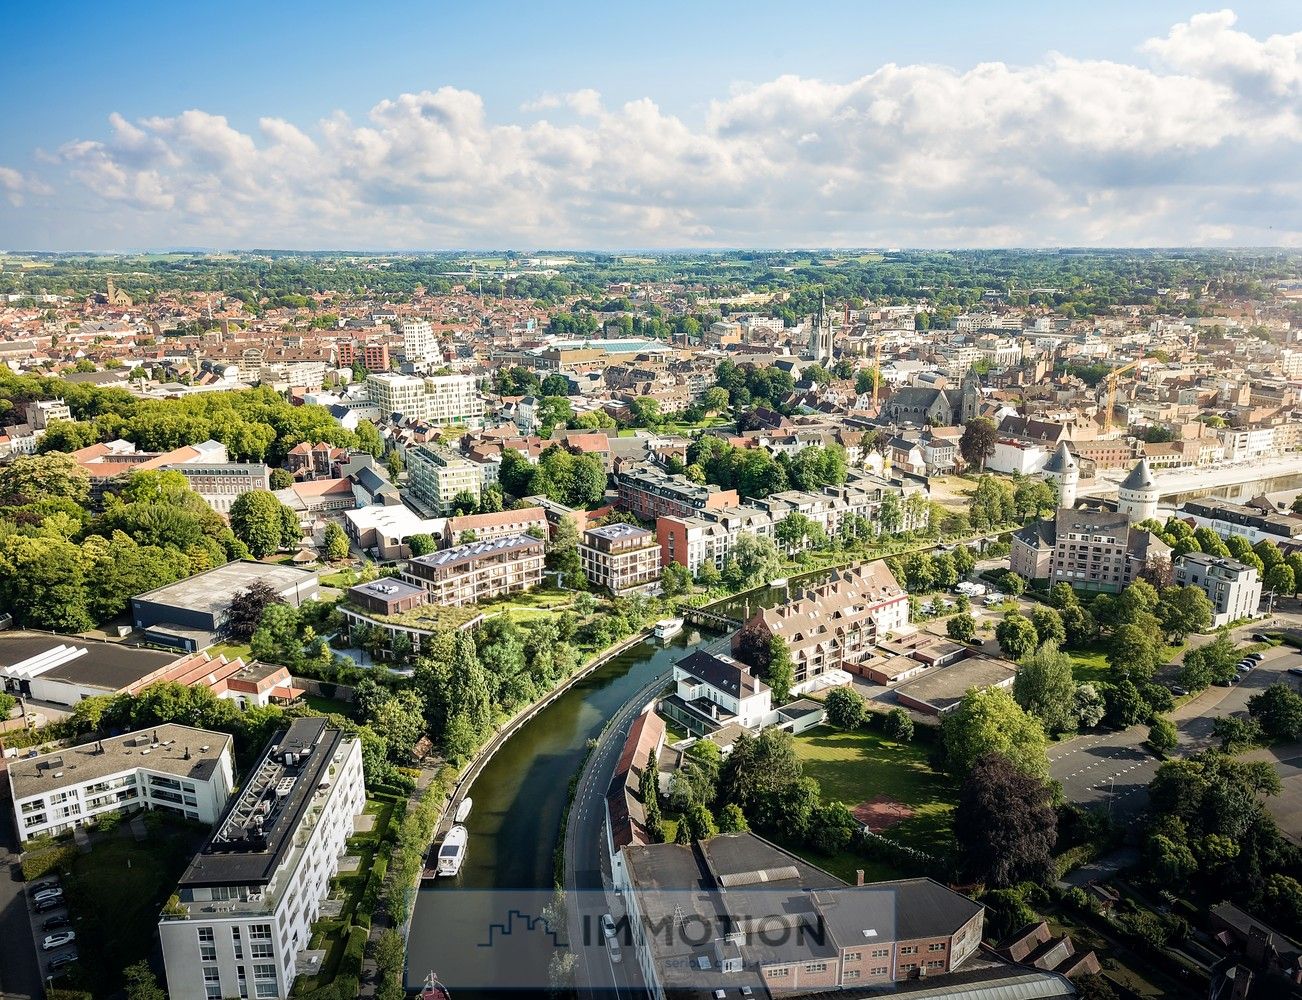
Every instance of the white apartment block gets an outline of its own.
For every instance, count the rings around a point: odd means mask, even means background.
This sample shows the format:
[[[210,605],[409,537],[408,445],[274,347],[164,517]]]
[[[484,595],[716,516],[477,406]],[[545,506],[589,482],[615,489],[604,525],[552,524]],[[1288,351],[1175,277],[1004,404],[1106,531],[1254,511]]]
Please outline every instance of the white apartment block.
[[[443,359],[432,325],[428,321],[418,320],[407,320],[402,323],[400,329],[403,339],[403,350],[405,358],[410,362],[417,363],[433,362],[441,363]]]
[[[233,786],[232,739],[229,735],[173,724],[164,725],[32,757],[17,758],[9,762],[8,775],[19,838],[24,842],[38,836],[66,834],[76,827],[94,823],[101,814],[163,808],[196,821],[213,824],[221,813]]]
[[[167,990],[171,1000],[222,1000],[226,998],[272,1000],[289,996],[317,916],[365,798],[360,743],[317,718],[298,719],[269,746],[222,817],[215,833],[185,869],[174,899],[160,915],[159,932],[166,968]]]
[[[386,421],[391,414],[398,413],[413,419],[424,420],[428,418],[428,402],[424,379],[416,377],[387,372],[369,374],[365,383],[368,398],[378,406]]]
[[[469,427],[477,427],[482,424],[485,408],[475,377],[468,375],[444,375],[425,378],[426,399],[426,419],[440,425],[463,425]]]
[[[1255,567],[1236,560],[1199,552],[1184,555],[1175,561],[1175,582],[1182,586],[1196,586],[1204,592],[1213,606],[1212,628],[1219,628],[1233,622],[1253,617],[1258,613],[1262,595],[1262,582]]]
[[[417,503],[436,515],[447,515],[453,512],[453,501],[459,493],[468,492],[478,500],[481,496],[483,485],[483,470],[481,466],[458,455],[438,450],[429,445],[424,444],[408,449],[406,456],[410,491]]]

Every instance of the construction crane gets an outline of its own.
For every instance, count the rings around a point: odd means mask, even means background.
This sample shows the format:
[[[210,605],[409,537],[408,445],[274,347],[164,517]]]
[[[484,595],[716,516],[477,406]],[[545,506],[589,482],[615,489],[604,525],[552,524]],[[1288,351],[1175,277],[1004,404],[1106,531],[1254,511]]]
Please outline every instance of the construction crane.
[[[873,387],[872,392],[872,405],[874,410],[878,408],[879,393],[881,378],[881,356],[884,338],[883,334],[879,331],[876,341],[874,356]]]
[[[1107,388],[1106,395],[1106,403],[1104,429],[1105,436],[1111,434],[1113,421],[1117,380],[1119,376],[1135,368],[1146,359],[1142,356],[1125,365],[1114,369],[1105,376],[1105,380]]]

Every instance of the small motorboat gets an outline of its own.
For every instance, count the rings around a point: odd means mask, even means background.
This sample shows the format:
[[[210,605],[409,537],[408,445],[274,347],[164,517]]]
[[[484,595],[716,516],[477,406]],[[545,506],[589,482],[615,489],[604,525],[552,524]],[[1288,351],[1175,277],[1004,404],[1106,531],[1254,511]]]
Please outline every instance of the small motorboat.
[[[770,587],[774,589],[781,589],[787,587],[789,582],[788,578],[783,577],[774,579],[770,583]]]
[[[420,995],[420,1000],[450,1000],[450,991],[442,984],[438,980],[434,972],[430,971],[425,980]]]
[[[466,797],[460,803],[454,815],[454,823],[459,824],[463,824],[470,814],[473,805],[473,801],[470,797]]]
[[[654,627],[654,634],[657,639],[667,639],[672,637],[682,630],[684,623],[684,618],[669,618],[657,622]]]
[[[463,863],[467,848],[468,832],[464,826],[454,825],[439,848],[437,859],[437,876],[454,876],[458,874]]]

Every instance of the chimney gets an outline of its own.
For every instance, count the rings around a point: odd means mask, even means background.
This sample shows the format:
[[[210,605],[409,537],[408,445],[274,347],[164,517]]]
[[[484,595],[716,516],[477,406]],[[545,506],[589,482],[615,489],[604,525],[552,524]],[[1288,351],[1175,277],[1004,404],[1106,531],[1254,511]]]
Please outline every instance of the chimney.
[[[865,885],[865,873],[863,869],[856,869],[856,886],[861,887]]]
[[[191,752],[188,746],[185,749],[184,759],[188,761],[191,759]]]

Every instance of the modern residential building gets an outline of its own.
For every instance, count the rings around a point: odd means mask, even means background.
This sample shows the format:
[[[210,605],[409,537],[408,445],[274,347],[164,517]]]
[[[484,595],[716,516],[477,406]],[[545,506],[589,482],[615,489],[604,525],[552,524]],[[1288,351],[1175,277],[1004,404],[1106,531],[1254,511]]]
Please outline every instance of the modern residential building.
[[[1255,567],[1236,560],[1193,551],[1175,559],[1175,582],[1182,586],[1196,586],[1203,590],[1213,607],[1213,628],[1219,628],[1232,622],[1254,617],[1258,612],[1262,595],[1262,582]]]
[[[452,514],[454,498],[461,493],[469,493],[478,502],[482,493],[482,470],[480,465],[448,452],[439,450],[427,443],[407,450],[408,481],[410,492],[417,505],[436,515]]]
[[[751,667],[728,656],[698,650],[676,662],[673,668],[674,694],[660,702],[660,712],[695,736],[715,731],[723,725],[734,723],[745,729],[756,729],[765,724],[772,712],[771,692],[767,684],[756,676]]]
[[[49,753],[10,760],[7,770],[17,829],[21,842],[43,835],[58,835],[95,821],[101,815],[149,809],[164,809],[198,822],[213,823],[220,815],[234,785],[232,736],[170,723]]]
[[[289,996],[320,909],[365,799],[360,740],[330,727],[324,718],[297,719],[270,743],[221,818],[213,835],[189,864],[158,923],[171,1000],[218,1000],[227,997],[273,1000]]]
[[[517,591],[527,590],[541,583],[544,565],[544,541],[530,536],[514,536],[487,542],[476,542],[409,559],[401,575],[401,579],[426,590],[429,603],[449,606],[459,606]]]
[[[485,408],[484,401],[479,392],[476,377],[469,375],[441,375],[424,378],[426,397],[425,419],[435,424],[477,427],[482,424]]]
[[[606,590],[617,596],[633,591],[652,589],[659,584],[661,572],[661,546],[652,530],[619,522],[587,529],[582,536],[579,546],[579,553],[584,576],[592,587]]]
[[[879,560],[837,573],[831,580],[808,591],[794,593],[786,604],[758,611],[731,639],[734,656],[756,663],[774,637],[784,638],[792,660],[795,680],[793,691],[804,691],[819,686],[819,680],[826,672],[847,669],[871,653],[879,638],[905,629],[909,622],[908,596],[884,561]]]
[[[368,398],[379,407],[386,419],[395,414],[401,414],[404,418],[423,420],[428,417],[428,403],[424,379],[381,370],[368,375],[365,384]]]
[[[680,475],[672,475],[653,465],[645,464],[622,469],[616,476],[620,506],[642,520],[654,520],[662,516],[687,517],[706,510],[716,510],[740,503],[736,490],[724,490],[712,484],[697,484]]]
[[[1190,520],[1200,527],[1208,527],[1222,536],[1241,535],[1254,544],[1265,539],[1277,544],[1302,540],[1302,516],[1269,512],[1258,507],[1212,498],[1188,500],[1177,511],[1182,519]]]
[[[430,362],[441,363],[443,359],[431,323],[423,320],[407,320],[402,323],[400,329],[403,340],[403,351],[405,359],[409,362],[420,364]]]
[[[371,373],[381,373],[388,372],[391,366],[391,362],[388,344],[381,342],[371,342],[363,345],[360,354],[363,366]]]

